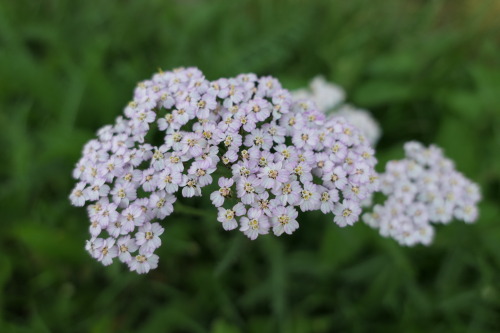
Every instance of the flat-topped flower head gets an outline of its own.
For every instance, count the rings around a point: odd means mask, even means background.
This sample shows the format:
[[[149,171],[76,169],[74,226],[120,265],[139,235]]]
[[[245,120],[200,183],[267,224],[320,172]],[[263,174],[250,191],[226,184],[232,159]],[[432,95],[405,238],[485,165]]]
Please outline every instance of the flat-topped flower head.
[[[312,101],[297,100],[272,77],[258,77],[254,74],[243,74],[233,78],[208,81],[197,68],[182,68],[177,70],[157,73],[150,79],[139,83],[134,92],[133,99],[124,109],[124,115],[117,117],[115,124],[105,126],[86,145],[73,173],[77,183],[69,198],[73,205],[88,207],[92,241],[88,243],[87,249],[93,257],[107,264],[116,256],[134,271],[145,273],[158,266],[158,257],[153,253],[160,244],[161,226],[175,210],[175,203],[177,199],[206,195],[218,210],[218,220],[227,231],[238,228],[252,240],[272,229],[275,235],[292,233],[298,227],[297,212],[318,210],[336,216],[336,203],[348,201],[353,213],[347,217],[340,213],[345,224],[355,223],[363,200],[377,189],[375,166],[376,161],[369,143],[361,138],[361,133],[344,119],[326,115]],[[215,181],[219,184],[209,195],[202,191]],[[108,239],[115,242],[103,251],[102,241],[97,239]],[[461,211],[462,215],[472,216],[474,212],[468,209]],[[454,189],[450,187],[450,195],[455,195]]]
[[[430,244],[434,233],[432,223],[450,223],[454,218],[463,220],[468,223],[474,222],[477,218],[478,214],[477,204],[480,199],[478,186],[456,171],[452,162],[444,156],[441,149],[433,145],[426,147],[417,142],[407,142],[405,146],[406,159],[388,162],[386,166],[386,172],[380,175],[382,192],[387,195],[387,199],[383,205],[375,205],[373,212],[364,214],[364,221],[371,226],[378,229],[382,235],[394,238],[403,245]]]

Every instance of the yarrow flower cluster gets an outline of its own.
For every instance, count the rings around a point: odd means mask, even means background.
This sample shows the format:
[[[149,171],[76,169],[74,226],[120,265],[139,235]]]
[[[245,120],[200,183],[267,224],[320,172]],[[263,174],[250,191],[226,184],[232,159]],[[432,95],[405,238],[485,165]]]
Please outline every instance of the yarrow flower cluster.
[[[86,247],[91,255],[107,266],[116,258],[138,273],[145,273],[158,266],[158,257],[154,252],[161,244],[160,236],[165,231],[159,222],[174,212],[174,204],[180,196],[187,198],[201,195],[204,187],[214,182],[213,175],[216,170],[226,170],[227,176],[217,178],[218,190],[210,194],[211,201],[218,210],[218,220],[227,231],[238,228],[252,240],[271,231],[276,235],[290,234],[299,227],[297,219],[299,211],[321,210],[324,214],[333,213],[333,221],[340,226],[353,225],[361,214],[361,202],[378,189],[374,152],[365,136],[343,118],[325,115],[310,100],[296,100],[272,77],[258,77],[253,74],[243,74],[233,78],[208,81],[198,69],[190,68],[158,73],[137,86],[133,100],[114,124],[99,129],[97,138],[87,143],[72,176],[79,181],[69,197],[75,206],[88,206],[91,238]]]
[[[295,99],[308,99],[312,101],[316,104],[320,111],[342,117],[359,130],[368,140],[373,147],[377,143],[381,135],[381,130],[379,124],[368,111],[360,109],[345,103],[345,99],[346,95],[344,90],[339,86],[327,81],[321,76],[315,76],[310,83],[308,89],[301,89],[291,92]]]
[[[381,185],[381,191],[388,197],[383,205],[375,205],[373,211],[363,215],[364,221],[371,226],[378,229],[382,236],[393,238],[401,244],[411,246],[419,243],[429,245],[433,239],[434,229],[431,223],[437,223],[448,224],[455,218],[470,223],[474,222],[478,216],[477,204],[480,199],[479,187],[456,170],[452,161],[444,157],[441,149],[433,145],[427,148],[417,142],[407,142],[405,146],[406,159],[396,161],[391,161],[387,164],[385,173],[380,175]]]

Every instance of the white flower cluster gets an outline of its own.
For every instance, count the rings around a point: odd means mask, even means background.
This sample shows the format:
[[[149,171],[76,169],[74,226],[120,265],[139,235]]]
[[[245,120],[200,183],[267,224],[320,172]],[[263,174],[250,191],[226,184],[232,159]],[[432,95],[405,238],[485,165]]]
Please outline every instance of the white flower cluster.
[[[361,210],[361,202],[377,189],[378,183],[374,167],[376,161],[369,143],[361,133],[342,118],[328,117],[308,100],[295,101],[276,79],[269,77],[258,78],[255,74],[240,75],[235,78],[208,81],[198,69],[190,68],[155,74],[152,79],[140,83],[135,91],[134,98],[125,109],[125,117],[119,117],[113,126],[106,126],[99,130],[98,137],[85,145],[82,157],[72,174],[79,180],[70,196],[72,203],[77,206],[88,205],[91,239],[87,244],[87,249],[94,258],[107,265],[117,258],[139,274],[157,267],[158,257],[154,252],[161,244],[160,236],[164,230],[158,222],[173,213],[175,200],[181,195],[185,197],[201,196],[201,188],[213,183],[212,174],[218,169],[228,169],[229,178],[218,178],[219,190],[211,193],[210,198],[219,211],[218,219],[227,231],[239,227],[251,240],[272,230],[274,234],[291,233],[298,228],[298,208],[302,211],[320,210],[324,213],[333,213],[335,222],[340,226],[350,225],[357,221]]]
[[[480,199],[479,187],[456,170],[452,161],[444,157],[441,149],[433,145],[427,148],[417,142],[407,142],[405,146],[406,159],[396,161],[391,161],[387,164],[385,173],[380,175],[381,191],[388,197],[383,205],[375,205],[373,211],[363,215],[364,221],[371,226],[378,229],[382,236],[393,238],[403,245],[411,246],[419,243],[428,245],[433,241],[434,229],[431,223],[439,223],[446,224],[451,222],[453,218],[459,219],[469,223],[474,222],[478,216],[477,204]]]
[[[379,125],[370,112],[352,106],[344,103],[346,94],[343,89],[339,86],[326,81],[324,77],[320,76],[316,76],[311,81],[308,89],[301,89],[297,90],[292,93],[296,100],[305,99],[313,101],[323,113],[331,113],[336,116],[345,118],[348,122],[359,130],[373,146],[377,143],[381,135],[381,130]]]

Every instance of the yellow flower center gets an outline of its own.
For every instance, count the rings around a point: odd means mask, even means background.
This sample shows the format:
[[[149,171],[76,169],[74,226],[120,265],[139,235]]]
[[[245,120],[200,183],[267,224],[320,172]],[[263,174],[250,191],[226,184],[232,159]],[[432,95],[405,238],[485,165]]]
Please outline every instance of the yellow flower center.
[[[254,191],[254,187],[250,184],[252,183],[247,183],[249,182],[245,183],[244,188],[244,190],[248,193],[253,193]]]
[[[257,137],[254,139],[254,143],[259,146],[263,144],[264,143],[264,139],[261,137]]]
[[[223,187],[219,189],[219,193],[223,196],[226,197],[230,195],[230,189],[227,187]]]
[[[242,167],[240,170],[240,175],[245,176],[249,176],[250,174],[250,170],[245,167]]]
[[[204,138],[209,139],[213,138],[212,137],[212,132],[207,131],[203,131],[203,134]]]
[[[158,150],[157,149],[153,155],[153,158],[157,160],[163,159],[164,156],[162,152]]]
[[[228,210],[225,212],[225,216],[226,220],[232,220],[234,217],[234,211],[232,210]]]
[[[174,133],[176,134],[173,134],[173,140],[176,142],[180,142],[182,139],[182,134],[178,133]]]
[[[227,136],[225,140],[224,141],[225,146],[230,146],[232,144],[233,138],[231,136]]]
[[[312,196],[312,192],[311,192],[307,190],[302,190],[304,191],[301,191],[302,198],[305,200],[309,200]]]
[[[290,194],[292,191],[291,184],[288,183],[284,185],[282,189],[282,193],[285,194]]]
[[[342,213],[343,217],[347,217],[351,215],[352,213],[353,212],[349,209],[344,209]]]
[[[254,229],[258,229],[259,225],[259,223],[257,219],[253,219],[249,221],[249,225],[252,229],[256,230]]]
[[[286,215],[282,215],[278,217],[278,220],[281,225],[285,225],[289,223],[290,219],[290,217]]]
[[[269,206],[269,201],[267,200],[261,199],[263,200],[259,200],[259,205],[261,209],[267,209]]]

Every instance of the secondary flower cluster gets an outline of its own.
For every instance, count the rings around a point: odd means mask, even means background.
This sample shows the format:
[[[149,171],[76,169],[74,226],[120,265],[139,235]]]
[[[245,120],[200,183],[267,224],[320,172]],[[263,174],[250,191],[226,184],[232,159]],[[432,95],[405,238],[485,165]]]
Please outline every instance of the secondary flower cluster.
[[[441,149],[433,145],[427,148],[416,142],[407,142],[405,146],[406,159],[396,161],[390,161],[386,166],[386,172],[380,176],[382,192],[387,195],[387,199],[383,205],[375,205],[373,212],[364,214],[363,218],[366,223],[373,227],[379,229],[381,236],[392,237],[403,245],[430,244],[433,238],[434,230],[431,223],[440,223],[447,224],[454,218],[470,223],[474,222],[477,218],[478,214],[477,204],[480,199],[479,187],[456,170],[452,161],[444,157]]]
[[[214,182],[212,176],[216,170],[227,170],[227,177],[218,178],[219,189],[210,194],[211,201],[218,209],[218,219],[226,230],[238,228],[252,240],[272,230],[274,234],[291,233],[298,228],[298,211],[320,210],[324,213],[333,213],[335,222],[340,226],[350,225],[357,221],[361,210],[361,202],[377,189],[378,183],[374,167],[376,161],[368,141],[358,130],[341,118],[328,117],[307,100],[293,100],[291,95],[276,79],[269,77],[258,78],[255,74],[240,75],[235,78],[208,81],[198,69],[190,68],[155,74],[152,79],[140,83],[135,91],[133,100],[125,109],[125,117],[118,117],[114,125],[106,126],[98,131],[98,137],[85,145],[82,156],[72,175],[79,180],[69,198],[75,206],[88,206],[91,238],[85,246],[93,257],[108,266],[116,257],[138,273],[144,273],[157,267],[158,257],[154,252],[161,244],[160,236],[164,231],[159,222],[172,213],[178,196],[189,197],[200,196],[202,188]]]
[[[377,142],[381,135],[381,130],[379,124],[368,111],[357,108],[345,103],[345,99],[346,95],[344,90],[339,86],[327,81],[321,76],[315,76],[310,83],[308,89],[300,89],[292,92],[295,99],[308,99],[314,102],[320,111],[342,117],[359,130],[368,140],[373,147]]]

